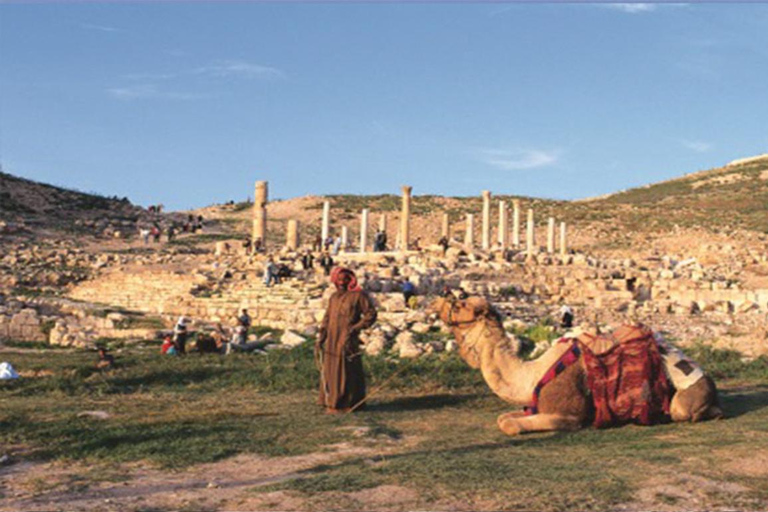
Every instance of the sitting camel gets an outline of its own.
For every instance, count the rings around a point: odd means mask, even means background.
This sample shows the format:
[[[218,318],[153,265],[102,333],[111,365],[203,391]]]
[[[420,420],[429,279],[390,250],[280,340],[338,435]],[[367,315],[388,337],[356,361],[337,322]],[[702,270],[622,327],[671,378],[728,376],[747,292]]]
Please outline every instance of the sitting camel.
[[[457,298],[438,298],[433,305],[433,309],[451,330],[456,339],[460,355],[471,367],[480,369],[486,382],[494,393],[507,402],[522,405],[529,405],[536,389],[542,379],[571,347],[571,343],[558,343],[535,360],[525,361],[518,356],[517,347],[504,331],[500,316],[485,299],[479,297]],[[588,386],[583,354],[539,390],[535,414],[524,416],[519,412],[506,413],[499,416],[497,422],[500,429],[507,435],[515,435],[527,432],[579,429],[587,424],[594,409]],[[716,388],[710,377],[702,374],[701,378],[686,388],[679,390],[673,395],[669,408],[671,419],[676,422],[704,420],[721,417]]]

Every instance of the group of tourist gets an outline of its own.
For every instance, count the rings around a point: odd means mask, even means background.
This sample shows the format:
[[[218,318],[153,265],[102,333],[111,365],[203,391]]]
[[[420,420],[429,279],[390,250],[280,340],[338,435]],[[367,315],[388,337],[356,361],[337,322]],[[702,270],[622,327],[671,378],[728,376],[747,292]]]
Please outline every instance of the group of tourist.
[[[289,266],[284,263],[276,263],[273,257],[269,257],[264,267],[263,280],[265,286],[269,287],[275,284],[281,283],[283,279],[292,278],[293,272]]]
[[[227,354],[237,350],[246,351],[253,350],[256,346],[248,343],[248,338],[252,322],[247,309],[242,309],[231,330],[227,329],[220,323],[216,323],[211,329],[194,333],[196,340],[195,351],[214,353]],[[184,355],[188,353],[187,342],[192,334],[189,329],[191,320],[185,316],[180,316],[171,334],[166,335],[161,346],[161,354],[168,355]]]

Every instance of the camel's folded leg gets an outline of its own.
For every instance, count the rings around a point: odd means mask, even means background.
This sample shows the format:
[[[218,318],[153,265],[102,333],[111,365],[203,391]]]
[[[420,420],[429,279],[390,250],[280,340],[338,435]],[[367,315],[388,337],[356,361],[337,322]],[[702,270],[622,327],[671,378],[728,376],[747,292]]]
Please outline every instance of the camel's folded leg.
[[[717,391],[714,381],[707,375],[688,388],[683,390],[678,390],[673,397],[670,406],[670,414],[673,421],[680,422],[695,422],[719,418],[723,417],[723,411],[720,409]]]
[[[574,416],[566,416],[554,414],[538,414],[520,417],[518,413],[508,413],[498,416],[497,423],[500,429],[507,435],[516,435],[528,432],[570,430],[578,430],[581,426],[581,422],[579,418]]]

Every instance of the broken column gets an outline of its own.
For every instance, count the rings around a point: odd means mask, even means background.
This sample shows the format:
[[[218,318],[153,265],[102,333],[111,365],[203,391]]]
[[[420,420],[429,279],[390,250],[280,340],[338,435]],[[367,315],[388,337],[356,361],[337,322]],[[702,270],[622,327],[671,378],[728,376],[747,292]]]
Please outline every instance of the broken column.
[[[507,248],[509,239],[508,228],[508,210],[507,203],[503,201],[499,201],[499,216],[498,235],[498,239],[499,245],[502,250]]]
[[[535,241],[534,236],[534,214],[533,209],[529,208],[527,214],[526,246],[526,252],[529,257],[534,255],[534,245]]]
[[[513,200],[513,219],[512,244],[515,249],[518,249],[520,246],[520,204],[519,200]]]
[[[549,254],[553,254],[555,250],[555,220],[553,217],[549,217],[548,221],[547,242],[547,251]]]
[[[560,252],[561,256],[567,256],[567,250],[566,227],[566,223],[561,221],[560,226]]]
[[[465,244],[469,249],[473,248],[474,244],[474,215],[469,212],[466,216],[466,223]]]
[[[297,250],[299,247],[299,225],[298,221],[294,219],[290,219],[287,223],[286,234],[286,247],[291,250]]]
[[[346,226],[342,226],[341,229],[341,250],[346,251],[349,246],[349,234],[348,227]]]
[[[410,209],[412,186],[402,186],[402,205],[401,218],[400,241],[400,250],[406,251],[409,247],[410,237]]]
[[[441,237],[445,237],[446,239],[450,239],[450,235],[449,214],[444,212],[442,218]]]
[[[491,228],[490,224],[491,218],[491,191],[483,191],[482,194],[483,202],[482,219],[482,223],[481,246],[483,250],[490,250],[490,234]]]
[[[369,210],[364,208],[361,213],[360,243],[360,252],[365,253],[367,249],[368,228],[368,224]]]
[[[252,248],[259,246],[263,248],[266,244],[267,205],[268,199],[268,185],[266,181],[256,181],[255,186],[253,221],[252,242]]]
[[[324,201],[323,205],[322,220],[321,235],[322,239],[322,243],[325,244],[329,236],[330,232],[330,201]]]

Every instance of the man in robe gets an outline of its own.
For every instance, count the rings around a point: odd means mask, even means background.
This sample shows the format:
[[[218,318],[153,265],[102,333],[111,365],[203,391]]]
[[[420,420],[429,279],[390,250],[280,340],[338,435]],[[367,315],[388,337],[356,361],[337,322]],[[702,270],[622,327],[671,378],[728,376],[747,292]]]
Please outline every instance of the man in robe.
[[[365,379],[363,370],[361,344],[359,337],[361,331],[372,326],[376,320],[377,314],[369,295],[359,287],[354,272],[346,268],[336,267],[331,275],[331,282],[336,286],[336,291],[331,297],[322,324],[316,345],[316,352],[321,364],[319,404],[324,406],[329,414],[350,412],[361,409],[365,400]]]

